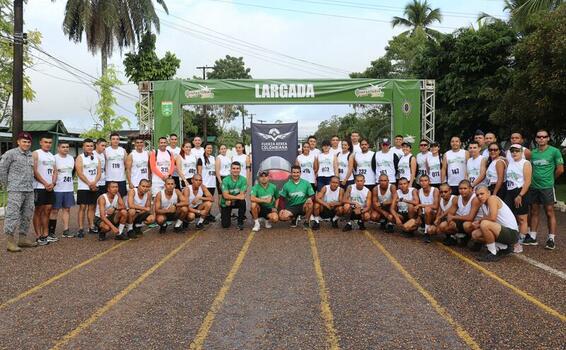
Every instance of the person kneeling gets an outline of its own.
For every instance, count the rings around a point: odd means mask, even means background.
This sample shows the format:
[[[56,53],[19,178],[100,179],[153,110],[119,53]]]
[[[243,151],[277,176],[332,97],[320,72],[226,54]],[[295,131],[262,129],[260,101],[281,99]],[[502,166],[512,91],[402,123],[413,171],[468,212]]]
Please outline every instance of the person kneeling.
[[[399,189],[395,193],[391,207],[391,213],[393,216],[396,224],[403,232],[405,236],[412,236],[414,233],[414,229],[416,229],[415,220],[417,220],[417,207],[419,204],[419,200],[417,190],[409,186],[409,181],[404,177],[398,180]]]
[[[291,227],[296,227],[299,219],[302,214],[305,218],[303,225],[306,230],[310,226],[308,221],[312,214],[313,210],[313,203],[310,197],[315,194],[313,188],[309,182],[301,178],[301,167],[295,164],[291,169],[291,178],[284,184],[280,193],[280,197],[285,199],[286,203],[286,207],[279,212],[279,219],[282,221],[291,221]]]
[[[138,187],[129,190],[127,200],[128,215],[127,222],[127,234],[129,238],[136,238],[142,235],[141,228],[144,224],[148,225],[154,222],[155,218],[151,211],[151,193],[150,195],[151,185],[148,179],[142,179],[139,183]]]
[[[183,194],[188,200],[188,213],[186,219],[186,223],[196,220],[196,228],[201,230],[204,226],[204,219],[207,218],[210,213],[214,199],[207,187],[202,184],[202,178],[200,174],[195,174],[192,179],[191,183],[182,190]]]
[[[316,194],[316,201],[314,205],[314,220],[312,229],[317,231],[320,227],[320,219],[331,219],[333,229],[334,228],[338,228],[338,220],[344,213],[342,200],[344,195],[343,190],[340,186],[340,182],[338,177],[332,176],[330,180],[330,184],[322,187],[321,191]]]
[[[391,206],[394,194],[396,191],[396,186],[389,183],[389,178],[386,174],[379,175],[378,184],[372,191],[372,207],[371,220],[380,223],[381,229],[385,229],[385,232],[392,233],[394,230],[394,218],[391,212]]]
[[[233,162],[231,165],[231,175],[223,179],[221,187],[222,193],[220,200],[221,218],[221,225],[223,228],[227,228],[231,226],[231,214],[233,209],[238,209],[237,225],[239,230],[243,230],[246,205],[245,199],[247,188],[247,182],[246,178],[240,175],[241,167],[240,162]]]
[[[106,232],[111,232],[115,234],[115,240],[127,240],[129,239],[125,232],[125,224],[127,220],[127,212],[125,208],[124,203],[119,193],[118,183],[114,182],[109,182],[107,188],[107,192],[98,198],[96,207],[94,224],[98,227],[99,240],[102,241],[106,239]]]
[[[446,183],[440,184],[439,191],[440,196],[439,205],[439,210],[434,220],[432,225],[429,225],[428,230],[428,235],[434,235],[449,232],[448,225],[447,216],[449,213],[452,205],[457,205],[457,196],[453,195],[450,186]]]
[[[418,229],[418,227],[424,223],[424,235],[423,239],[425,243],[431,243],[431,237],[428,230],[435,220],[439,204],[439,198],[438,189],[431,186],[429,176],[425,174],[420,176],[419,182],[420,188],[418,191],[419,204],[415,207],[418,215],[417,219],[410,219],[405,225],[409,230],[413,231]]]
[[[463,180],[459,183],[458,190],[460,195],[453,199],[453,203],[446,218],[447,218],[447,225],[444,232],[446,237],[443,243],[448,246],[458,244],[457,240],[452,236],[455,234],[464,234],[467,241],[471,236],[471,234],[474,229],[472,224],[474,220],[479,220],[482,214],[480,211],[480,203],[472,189],[471,183],[467,180]],[[481,249],[481,245],[474,245],[471,250],[477,250]]]
[[[488,188],[484,185],[479,185],[475,190],[477,198],[481,202],[484,215],[479,221],[474,221],[473,225],[475,229],[472,233],[472,238],[477,241],[484,243],[488,249],[488,253],[484,256],[479,257],[478,260],[486,262],[497,261],[500,256],[509,254],[514,251],[515,245],[519,246],[519,238],[518,225],[515,216],[509,207],[496,195],[491,195]]]
[[[258,183],[252,187],[251,194],[251,213],[254,220],[254,226],[252,231],[256,232],[260,230],[260,218],[265,219],[265,228],[271,228],[273,223],[278,222],[279,218],[277,211],[279,200],[279,192],[275,184],[269,182],[268,171],[261,171],[259,174]]]
[[[352,230],[352,220],[358,220],[358,228],[361,230],[365,230],[365,221],[369,221],[371,214],[371,192],[368,188],[364,186],[365,180],[364,175],[359,174],[355,176],[355,182],[353,186],[351,184],[344,195],[344,215],[350,215],[350,221],[344,226],[343,231],[346,232]]]
[[[188,211],[188,203],[181,191],[175,188],[175,182],[172,177],[168,177],[165,181],[165,188],[158,192],[155,198],[155,205],[156,222],[160,227],[160,233],[165,233],[167,228],[167,221],[175,221],[174,230],[179,233],[182,229],[183,220],[186,218]]]

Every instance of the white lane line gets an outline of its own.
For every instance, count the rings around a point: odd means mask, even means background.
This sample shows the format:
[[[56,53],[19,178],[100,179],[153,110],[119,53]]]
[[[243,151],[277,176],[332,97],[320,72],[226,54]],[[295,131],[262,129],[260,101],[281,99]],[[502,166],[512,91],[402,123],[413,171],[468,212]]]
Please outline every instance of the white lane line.
[[[566,273],[551,267],[538,261],[528,257],[522,254],[514,254],[515,257],[528,263],[539,268],[548,272],[565,280],[566,280]]]

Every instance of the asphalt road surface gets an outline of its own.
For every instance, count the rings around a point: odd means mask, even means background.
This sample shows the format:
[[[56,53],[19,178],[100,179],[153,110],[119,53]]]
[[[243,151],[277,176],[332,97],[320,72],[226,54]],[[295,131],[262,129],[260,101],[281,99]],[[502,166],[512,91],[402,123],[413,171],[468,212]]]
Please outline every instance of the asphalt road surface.
[[[159,234],[156,229],[148,229],[142,238],[123,242],[111,240],[99,243],[93,234],[79,240],[62,238],[59,242],[13,254],[4,251],[5,242],[2,234],[0,257],[0,349],[7,349],[417,349],[566,349],[566,216],[560,214],[557,250],[549,251],[540,246],[526,247],[523,254],[506,258],[496,263],[478,263],[474,254],[460,247],[445,248],[437,237],[433,244],[423,244],[420,238],[404,238],[397,234],[385,234],[371,223],[365,231],[340,232],[324,222],[319,232],[279,223],[273,229],[252,233],[250,221],[244,231],[220,228],[218,224],[211,224],[201,231],[195,231],[192,225],[187,232]],[[547,234],[539,233],[539,240],[543,242]]]

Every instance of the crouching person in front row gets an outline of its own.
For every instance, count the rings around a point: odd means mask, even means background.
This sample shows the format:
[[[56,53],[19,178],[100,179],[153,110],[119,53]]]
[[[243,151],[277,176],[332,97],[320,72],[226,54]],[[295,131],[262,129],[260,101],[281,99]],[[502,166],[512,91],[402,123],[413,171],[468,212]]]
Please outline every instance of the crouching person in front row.
[[[127,224],[128,222],[127,231],[128,238],[136,238],[142,235],[141,228],[143,224],[148,225],[155,222],[155,218],[151,211],[151,185],[150,181],[146,179],[142,179],[139,183],[138,187],[129,190],[127,199],[128,217]]]
[[[316,194],[314,208],[314,221],[312,225],[312,230],[318,230],[320,227],[320,219],[331,219],[332,227],[334,228],[338,228],[338,220],[344,213],[342,200],[343,200],[344,191],[340,186],[340,179],[336,176],[332,176],[330,179],[330,184],[322,187],[321,191]]]
[[[258,183],[252,187],[250,199],[251,201],[251,213],[254,220],[254,226],[251,230],[255,232],[260,231],[260,219],[264,219],[266,228],[271,228],[273,223],[279,222],[279,218],[277,209],[279,202],[279,192],[275,184],[269,182],[268,171],[261,171],[259,174]]]
[[[125,231],[125,226],[127,219],[127,211],[119,191],[118,183],[112,181],[107,184],[107,192],[98,197],[95,213],[94,223],[98,230],[99,240],[102,241],[106,239],[106,233],[111,232],[115,234],[115,240],[127,240],[129,239]]]
[[[351,231],[353,226],[352,221],[357,220],[359,230],[365,230],[365,222],[370,220],[371,214],[371,193],[369,189],[364,186],[365,180],[364,175],[359,174],[355,176],[355,183],[349,186],[344,195],[343,201],[344,203],[344,215],[350,215],[350,219],[343,228],[343,232]]]
[[[200,229],[204,228],[204,219],[207,218],[211,211],[213,200],[213,196],[205,185],[203,185],[202,176],[199,174],[195,174],[192,179],[191,183],[183,189],[183,194],[188,201],[188,213],[186,219],[186,224],[196,220],[196,229]]]
[[[243,230],[246,207],[246,201],[247,182],[246,178],[240,175],[241,170],[241,166],[239,162],[233,162],[231,165],[231,175],[224,178],[222,181],[221,189],[222,193],[220,199],[221,221],[221,225],[223,228],[227,228],[231,226],[231,216],[233,208],[238,210],[237,225],[239,230]]]
[[[496,195],[491,195],[488,188],[484,185],[479,185],[475,191],[477,197],[481,204],[484,215],[480,220],[473,222],[474,230],[471,235],[474,240],[485,244],[488,251],[486,255],[478,258],[478,260],[486,262],[497,261],[500,257],[513,252],[516,245],[520,248],[518,243],[519,239],[518,225],[515,216],[509,207]]]
[[[387,175],[383,174],[378,177],[378,186],[375,186],[372,192],[372,207],[371,220],[375,222],[379,222],[381,229],[385,229],[385,232],[392,233],[394,230],[394,224],[395,220],[391,212],[391,207],[394,196],[397,190],[395,185],[390,183]]]
[[[404,235],[408,237],[414,235],[414,229],[416,229],[414,222],[418,217],[417,212],[417,208],[419,204],[419,199],[417,190],[409,185],[409,181],[403,177],[398,180],[399,189],[395,193],[391,207],[391,214],[393,215],[395,222],[401,229]]]
[[[181,191],[175,188],[175,182],[172,177],[168,177],[165,181],[165,188],[158,192],[155,198],[155,205],[156,222],[160,227],[160,233],[165,233],[167,228],[167,221],[175,221],[174,228],[175,233],[183,230],[182,224],[188,213],[188,203]]]

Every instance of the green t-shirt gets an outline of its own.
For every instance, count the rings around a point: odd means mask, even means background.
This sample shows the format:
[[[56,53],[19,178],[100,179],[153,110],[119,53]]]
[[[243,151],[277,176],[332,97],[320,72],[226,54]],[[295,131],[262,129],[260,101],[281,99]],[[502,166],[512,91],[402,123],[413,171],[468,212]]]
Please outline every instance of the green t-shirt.
[[[236,181],[233,180],[232,176],[228,176],[223,179],[221,186],[222,193],[227,191],[232,195],[236,195],[247,190],[247,179],[240,175]],[[225,208],[225,199],[221,194],[220,199],[220,206]]]
[[[532,182],[531,187],[535,189],[546,189],[553,188],[555,180],[554,175],[557,166],[565,163],[560,152],[557,148],[548,145],[548,148],[541,152],[538,148],[533,149],[531,153],[532,173]]]
[[[296,206],[303,205],[307,200],[311,196],[315,194],[311,184],[304,179],[300,179],[298,183],[294,183],[292,179],[289,179],[284,185],[279,195],[287,200],[287,206]]]
[[[259,182],[253,186],[251,191],[251,195],[256,197],[260,199],[263,199],[271,197],[271,203],[261,203],[260,205],[271,209],[274,207],[276,199],[279,198],[279,192],[276,186],[272,183],[268,183],[265,189]]]

